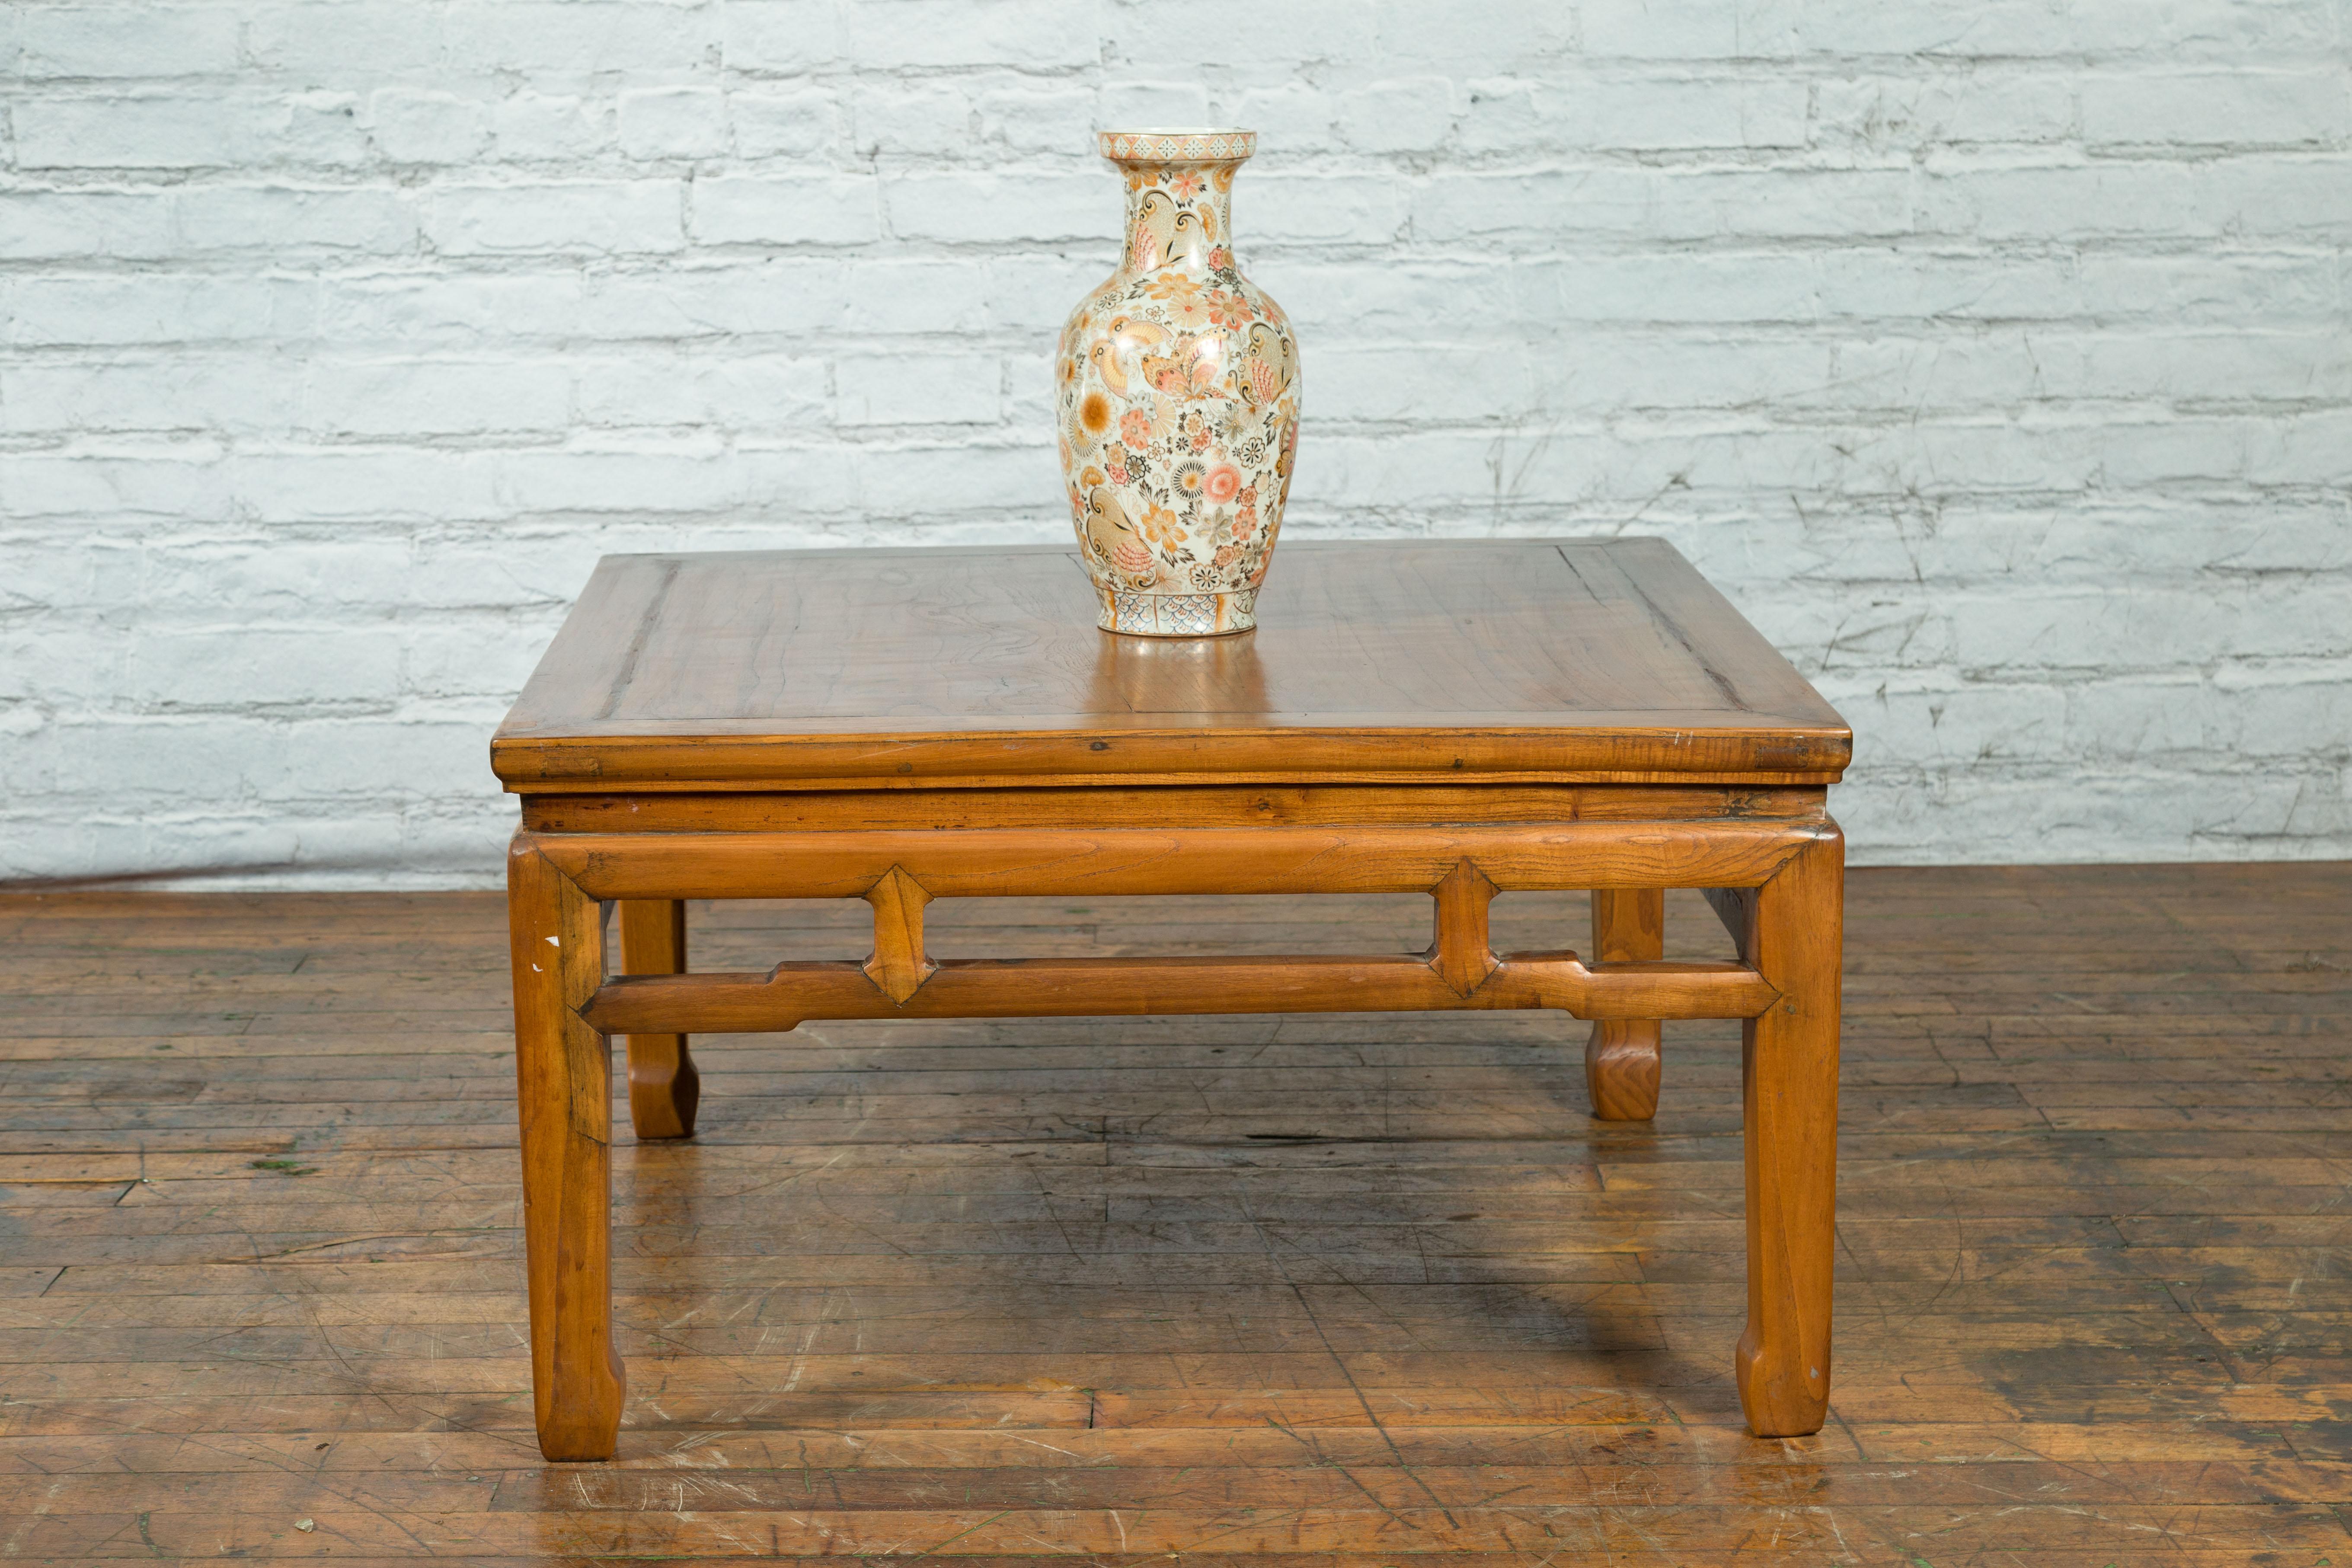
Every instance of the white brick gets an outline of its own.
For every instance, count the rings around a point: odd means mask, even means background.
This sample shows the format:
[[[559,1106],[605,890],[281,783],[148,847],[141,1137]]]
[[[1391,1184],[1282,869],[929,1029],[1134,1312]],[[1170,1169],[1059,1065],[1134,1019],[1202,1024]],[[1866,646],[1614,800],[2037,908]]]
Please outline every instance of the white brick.
[[[920,521],[992,509],[1019,509],[1029,514],[1065,514],[1052,447],[1043,441],[951,445],[917,442],[872,450],[872,460],[861,471],[858,493],[866,504]],[[1050,531],[1055,539],[1064,537],[1057,527]]]
[[[267,523],[362,522],[378,525],[388,520],[475,521],[509,515],[512,509],[498,493],[493,459],[473,453],[423,450],[380,452],[347,447],[314,447],[291,445],[237,458],[227,466],[240,516]]]
[[[243,710],[253,706],[329,705],[345,709],[389,702],[398,690],[399,637],[391,628],[354,628],[331,625],[279,626],[261,627],[236,625],[142,630],[133,647],[127,694],[132,700],[160,710],[218,709]]]
[[[1812,88],[1814,130],[1823,145],[1853,148],[1874,153],[2002,144],[2041,146],[2069,142],[2074,136],[2076,78],[2059,74],[2014,75],[1981,67],[1962,72],[1921,78],[1871,75],[1820,82]]]
[[[1418,0],[1376,0],[1372,26],[1392,61],[1410,61],[1415,68],[1460,73],[1492,69],[1496,61],[1515,61],[1523,68],[1540,68],[1565,57],[1575,45],[1575,18],[1571,6],[1532,4],[1449,7],[1443,26],[1431,26],[1431,12]],[[1351,19],[1344,9],[1333,18],[1343,26]],[[1330,48],[1339,54],[1347,45],[1335,40]]]
[[[829,0],[730,0],[723,16],[723,60],[728,70],[775,74],[794,74],[829,64],[841,57],[842,42],[838,7]]]
[[[2251,422],[2235,418],[2173,418],[2141,424],[2116,420],[2102,428],[2099,479],[2108,486],[2135,488],[2175,480],[2231,480],[2242,478],[2248,468],[2248,447],[2255,433]]]
[[[2145,255],[2106,250],[2085,254],[2076,265],[2084,301],[2098,301],[2108,313],[2150,320],[2161,327],[2222,322],[2274,326],[2284,322],[2334,321],[2341,308],[2340,265],[2305,256],[2223,249],[2204,253]]]
[[[1634,79],[1584,79],[1559,84],[1524,84],[1509,80],[1472,84],[1466,96],[1461,140],[1467,149],[1537,153],[1558,149],[1678,150],[1801,147],[1807,137],[1808,90],[1804,83],[1646,77]]]
[[[843,359],[835,367],[838,422],[845,426],[938,424],[993,425],[1002,417],[1003,363],[995,357],[869,354]]]
[[[1287,79],[1276,83],[1252,87],[1228,95],[1223,101],[1229,106],[1220,118],[1240,127],[1256,130],[1261,135],[1261,156],[1265,149],[1277,149],[1282,155],[1294,156],[1335,151],[1342,146],[1335,127],[1337,110],[1330,95],[1304,80]]]
[[[488,138],[487,106],[478,100],[443,91],[394,89],[376,92],[370,98],[370,132],[375,145],[384,157],[397,163],[461,163],[479,155]]]
[[[248,14],[245,47],[264,69],[306,87],[358,79],[370,80],[401,75],[429,76],[444,69],[446,58],[438,26],[441,12],[422,5],[352,4],[346,0],[292,0],[289,3],[256,6]]]
[[[2258,153],[2200,163],[2195,170],[2200,216],[2212,229],[2242,238],[2284,237],[2340,240],[2352,233],[2352,180],[2346,179],[2346,160],[2340,156],[2269,156]]]
[[[60,272],[21,281],[15,286],[6,327],[8,341],[16,345],[112,344],[299,338],[310,329],[314,290],[308,282],[234,277],[105,274],[79,275]]]
[[[2097,235],[2210,234],[2216,226],[2200,213],[2192,171],[2183,164],[2099,162],[2086,165],[2032,168],[1937,168],[1923,189],[1927,227],[1987,240],[2067,238]]]
[[[0,369],[0,428],[19,433],[91,431],[184,432],[208,431],[273,433],[284,430],[293,407],[285,364],[266,360],[173,360],[96,364],[34,362]]]
[[[180,243],[190,251],[245,250],[281,254],[291,249],[313,247],[381,254],[413,252],[418,241],[418,221],[409,196],[398,190],[299,187],[259,187],[209,184],[184,189],[173,203]]]
[[[960,263],[948,269],[950,289],[918,302],[887,298],[860,301],[860,307],[881,306],[883,310],[860,310],[856,319],[895,319],[902,303],[914,305],[935,320],[985,321],[994,331],[1010,333],[1026,342],[1051,345],[1076,303],[1108,275],[1119,249],[1116,237],[1107,237],[1096,255],[1088,256],[1087,247],[1072,247],[1068,255],[998,257],[978,271]],[[968,292],[977,308],[964,314],[962,301]]]
[[[0,468],[0,510],[13,520],[58,519],[79,522],[76,534],[83,538],[94,519],[115,522],[166,518],[180,522],[222,520],[236,509],[236,500],[221,477],[221,450],[215,439],[205,437],[78,444],[74,449],[16,453]]]
[[[1670,238],[1726,237],[1822,237],[1859,241],[1906,234],[1914,228],[1913,177],[1906,171],[1863,170],[1814,172],[1815,171],[1732,171],[1665,174],[1657,179],[1650,230]]]
[[[446,187],[429,198],[425,233],[438,250],[451,255],[488,252],[643,253],[676,250],[685,244],[681,217],[683,186],[673,180],[648,179],[626,182],[579,181],[550,184]]]
[[[1098,58],[1094,11],[1079,0],[841,0],[846,28],[845,49],[865,68],[1004,65],[1030,70],[1089,66]]]
[[[911,81],[861,84],[849,94],[849,110],[854,146],[860,157],[917,155],[959,159],[969,158],[976,144],[974,110],[961,86],[952,82],[926,79]]]
[[[270,138],[266,121],[256,119],[255,106],[243,100],[215,98],[143,96],[106,99],[17,98],[12,110],[17,165],[24,168],[186,168],[226,165],[257,157]]]
[[[222,782],[223,793],[233,800],[248,795],[253,781],[284,772],[288,762],[281,728],[239,716],[217,716],[193,721],[184,717],[133,724],[110,714],[110,721],[60,727],[48,737],[53,757],[53,788],[68,796],[79,795],[119,807],[125,800],[175,800],[191,771]]]
[[[731,353],[679,357],[640,354],[619,360],[575,361],[572,364],[578,417],[586,425],[619,427],[668,426],[777,431],[820,426],[830,419],[832,405],[827,367],[821,359]]]
[[[502,610],[446,616],[410,632],[403,652],[403,693],[412,710],[420,700],[468,707],[494,722],[528,677],[555,628],[536,617],[523,618]],[[474,765],[479,765],[482,733],[477,719],[463,725],[474,748]]]
[[[980,89],[972,96],[982,149],[991,155],[1041,153],[1055,157],[1088,156],[1095,152],[1094,132],[1099,120],[1090,94],[1076,85],[1025,82]]]
[[[873,241],[880,232],[879,195],[876,182],[866,175],[722,175],[695,180],[691,189],[693,238],[699,244],[760,243],[853,245]]]
[[[239,14],[223,5],[114,5],[17,6],[19,56],[17,68],[26,78],[165,78],[226,73],[237,66]]]
[[[2352,400],[2352,342],[2300,331],[2117,331],[2075,335],[2041,333],[2018,349],[2032,355],[2037,396],[2160,399],[2172,403],[2249,399],[2298,402],[2311,399]]]
[[[0,258],[17,260],[70,260],[92,258],[154,258],[171,256],[176,247],[172,226],[173,198],[168,193],[37,191],[0,192]]]
[[[1352,349],[1339,345],[1301,360],[1301,381],[1320,414],[1336,418],[1405,422],[1433,420],[1481,420],[1526,416],[1542,401],[1533,384],[1524,355],[1510,346],[1480,348],[1435,345],[1405,345],[1389,349]]]
[[[2258,71],[2242,68],[2173,73],[2095,74],[2081,85],[2082,128],[2086,143],[2133,145],[2166,143],[2210,146],[2319,145],[2340,147],[2352,129],[2352,86],[2341,68],[2317,71]]]
[[[1906,234],[1913,226],[1910,175],[1902,172],[1650,171],[1596,166],[1546,174],[1457,177],[1418,192],[1413,205],[1414,233],[1440,242],[1475,239],[1538,246],[1569,236],[1601,232],[1685,238],[1744,236],[1787,237],[1815,236],[1861,237]]]
[[[1337,130],[1347,143],[1359,151],[1378,153],[1433,152],[1452,136],[1456,117],[1453,85],[1446,78],[1424,76],[1376,81],[1341,96],[1337,104]]]
[[[1744,37],[1738,8],[1727,5],[1678,5],[1667,0],[1585,0],[1576,9],[1578,41],[1585,57],[1595,58],[1719,59],[1766,54],[1769,48],[1763,41]]]
[[[2263,484],[2315,484],[2339,488],[2352,483],[2352,408],[2338,408],[2291,415],[2270,424],[2252,438],[2249,477]]]
[[[569,423],[571,373],[565,365],[506,360],[468,363],[423,363],[404,358],[383,363],[315,362],[305,377],[300,416],[303,427],[316,436],[452,436],[502,432],[561,430]]]
[[[1245,14],[1168,5],[1123,5],[1107,12],[1090,31],[1110,79],[1171,79],[1178,75],[1168,63],[1202,58],[1204,41],[1216,40],[1218,74],[1238,88],[1265,88],[1301,75],[1301,62],[1317,62],[1306,74],[1336,73],[1354,79],[1370,72],[1381,47],[1381,17],[1372,0],[1289,0],[1286,5],[1253,6]],[[1442,29],[1425,25],[1399,37],[1427,40]],[[1246,47],[1225,47],[1216,29],[1223,20],[1226,36],[1246,40]]]
[[[602,151],[611,142],[610,112],[576,96],[522,91],[499,100],[490,112],[491,135],[498,156],[507,160],[533,162],[588,158]]]
[[[442,14],[446,58],[475,73],[502,70],[545,73],[625,69],[633,73],[715,71],[720,51],[719,7],[709,5],[638,4],[631,0],[500,0],[495,4],[457,5]]]
[[[742,468],[709,441],[698,441],[665,447],[653,445],[554,451],[517,451],[502,455],[496,463],[495,493],[501,505],[521,513],[632,513],[704,512],[741,503],[747,493]]]
[[[372,162],[373,155],[360,124],[360,102],[354,95],[324,90],[297,95],[285,101],[273,124],[286,163],[332,168],[346,168]]]
[[[891,232],[897,238],[998,244],[1019,241],[1055,241],[1111,236],[1116,246],[1122,196],[1115,181],[1096,174],[1044,174],[1018,176],[940,173],[902,175],[883,181],[882,194]]]
[[[1919,688],[1887,681],[1868,694],[1844,698],[1844,711],[1857,730],[1856,765],[1866,767],[1898,759],[1910,765],[1931,761],[1971,766],[1990,760],[2062,757],[2068,749],[2067,700],[2062,691],[2033,685],[1991,685]]]
[[[375,614],[407,602],[416,554],[404,537],[355,537],[356,530],[329,539],[299,532],[274,536],[265,530],[251,530],[239,538],[195,540],[149,558],[138,590],[142,614],[191,621],[211,616],[226,601],[274,618],[305,618],[330,612]]]
[[[1098,93],[1094,119],[1098,127],[1108,131],[1122,128],[1142,129],[1167,126],[1204,126],[1218,122],[1210,109],[1207,89],[1198,81],[1174,80],[1114,80],[1104,83]]]
[[[729,142],[724,98],[716,87],[649,89],[624,91],[618,99],[620,142],[624,152],[635,159],[688,159],[709,157],[723,152]]]
[[[742,90],[730,94],[727,104],[736,152],[745,158],[798,157],[825,153],[836,145],[840,132],[835,100],[831,93],[816,90],[773,92]]]
[[[316,719],[288,726],[278,745],[299,763],[256,790],[260,800],[311,803],[341,797],[372,804],[386,793],[386,779],[417,781],[415,785],[396,794],[448,793],[467,784],[480,789],[480,777],[488,772],[487,747],[481,729],[474,723],[409,719]],[[397,853],[397,844],[369,847],[373,858]]]
[[[1298,174],[1245,166],[1235,181],[1233,207],[1237,251],[1245,258],[1255,244],[1289,245],[1321,242],[1354,245],[1381,245],[1393,242],[1401,234],[1404,219],[1397,186],[1386,173],[1370,172],[1348,175]],[[1120,209],[1114,205],[1109,228],[1117,236]]]

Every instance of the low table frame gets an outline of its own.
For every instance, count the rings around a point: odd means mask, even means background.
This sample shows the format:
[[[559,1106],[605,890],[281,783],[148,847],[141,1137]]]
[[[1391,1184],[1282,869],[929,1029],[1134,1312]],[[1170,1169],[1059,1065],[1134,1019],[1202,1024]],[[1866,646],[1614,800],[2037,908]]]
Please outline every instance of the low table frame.
[[[1549,1008],[1593,1021],[1585,1061],[1596,1116],[1647,1119],[1658,1103],[1660,1019],[1743,1018],[1748,1304],[1734,1367],[1748,1425],[1760,1436],[1807,1435],[1822,1424],[1829,1384],[1843,846],[1825,801],[1853,752],[1846,723],[1686,561],[1659,540],[1624,539],[1287,543],[1245,636],[1157,641],[1097,632],[1086,578],[1066,549],[1007,547],[613,556],[602,562],[491,745],[493,769],[522,803],[509,868],[534,1384],[541,1450],[556,1460],[612,1457],[625,1394],[611,1310],[611,1037],[627,1037],[630,1113],[640,1139],[689,1136],[699,1099],[691,1034],[790,1029],[804,1019]],[[1435,934],[1425,952],[1346,957],[933,961],[923,940],[926,905],[941,897],[1404,893],[1432,896]],[[689,973],[684,900],[864,899],[873,909],[873,952],[864,962],[785,963],[757,973]],[[1500,891],[1591,889],[1593,951],[1495,953],[1487,907]],[[1704,889],[1736,940],[1737,963],[1664,962],[1664,889]],[[618,905],[619,963],[607,964],[604,905]]]
[[[1843,843],[1812,790],[1768,802],[1741,791],[1743,811],[1775,805],[1785,815],[1644,820],[1622,814],[1721,792],[1594,787],[1553,792],[1588,820],[1458,821],[1525,808],[1526,790],[1320,791],[1329,821],[1227,826],[1263,812],[1265,790],[1186,791],[1194,826],[1070,830],[1058,792],[995,792],[989,804],[1010,826],[941,828],[919,796],[882,797],[907,823],[806,831],[647,831],[679,815],[674,796],[633,803],[631,832],[523,830],[509,858],[537,1417],[548,1458],[593,1460],[613,1456],[625,1385],[610,1310],[610,1035],[627,1035],[631,1116],[641,1139],[690,1135],[699,1089],[686,1038],[695,1033],[786,1030],[806,1019],[1552,1008],[1595,1022],[1586,1063],[1597,1115],[1645,1119],[1656,1106],[1660,1019],[1743,1018],[1748,1316],[1734,1364],[1748,1426],[1761,1436],[1811,1434],[1822,1424],[1828,1388]],[[1404,892],[1433,896],[1434,939],[1419,955],[933,961],[924,952],[923,909],[934,897]],[[861,898],[873,907],[874,951],[865,962],[782,963],[761,973],[686,973],[684,899]],[[1567,952],[1494,953],[1487,941],[1488,902],[1504,890],[1594,889],[1595,960]],[[1662,962],[1663,889],[1703,889],[1737,942],[1740,963]],[[603,905],[619,903],[622,973],[607,974]],[[536,815],[553,823],[580,814],[552,801]]]

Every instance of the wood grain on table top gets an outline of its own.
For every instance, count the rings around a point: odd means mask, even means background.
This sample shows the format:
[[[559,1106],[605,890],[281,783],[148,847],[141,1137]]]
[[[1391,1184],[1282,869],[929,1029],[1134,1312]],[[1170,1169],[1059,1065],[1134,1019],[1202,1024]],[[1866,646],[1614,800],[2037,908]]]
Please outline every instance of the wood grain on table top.
[[[1608,541],[1360,542],[1290,544],[1265,583],[1256,632],[1224,638],[1144,639],[1101,633],[1076,558],[1062,547],[730,552],[606,557],[493,742],[494,767],[511,786],[837,782],[845,778],[1106,777],[1709,776],[1788,783],[1831,782],[1850,755],[1850,733],[1833,709],[1670,546],[1654,539]]]

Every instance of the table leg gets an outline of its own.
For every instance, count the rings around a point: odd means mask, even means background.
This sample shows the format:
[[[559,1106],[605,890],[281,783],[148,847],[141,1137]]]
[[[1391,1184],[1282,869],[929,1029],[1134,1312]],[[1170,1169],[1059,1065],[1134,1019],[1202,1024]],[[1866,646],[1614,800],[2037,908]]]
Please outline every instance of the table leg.
[[[639,1140],[679,1139],[692,1136],[698,1100],[698,1076],[684,1033],[626,1036],[630,1110],[634,1132]],[[623,900],[618,903],[622,972],[630,974],[676,974],[687,972],[686,906],[681,900]]]
[[[587,1026],[578,1013],[604,979],[602,909],[526,841],[519,837],[509,856],[509,891],[535,1415],[541,1453],[550,1460],[600,1460],[614,1457],[625,1384],[611,1326],[610,1209],[611,1041]]]
[[[1759,1436],[1793,1436],[1815,1433],[1825,1418],[1830,1382],[1842,934],[1843,838],[1832,827],[1828,836],[1798,853],[1748,902],[1742,955],[1782,994],[1768,1012],[1746,1024],[1743,1049],[1748,1316],[1735,1362],[1738,1386],[1749,1428]]]
[[[1661,1026],[1658,1020],[1596,1020],[1584,1054],[1592,1116],[1608,1121],[1642,1121],[1655,1116],[1661,1073]],[[1663,958],[1664,895],[1661,889],[1594,889],[1591,896],[1595,960],[1601,963],[1655,961]]]

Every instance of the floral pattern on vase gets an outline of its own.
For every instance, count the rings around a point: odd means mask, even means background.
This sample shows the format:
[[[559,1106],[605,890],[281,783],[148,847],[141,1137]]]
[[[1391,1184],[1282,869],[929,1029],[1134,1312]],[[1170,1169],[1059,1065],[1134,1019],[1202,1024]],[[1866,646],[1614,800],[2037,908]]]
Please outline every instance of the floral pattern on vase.
[[[1099,149],[1127,177],[1126,243],[1118,270],[1076,307],[1056,347],[1058,448],[1082,559],[1100,597],[1103,629],[1142,636],[1202,636],[1248,630],[1279,527],[1296,457],[1299,356],[1281,308],[1237,271],[1231,236],[1230,193],[1236,170],[1255,150],[1253,132],[1104,132]]]

